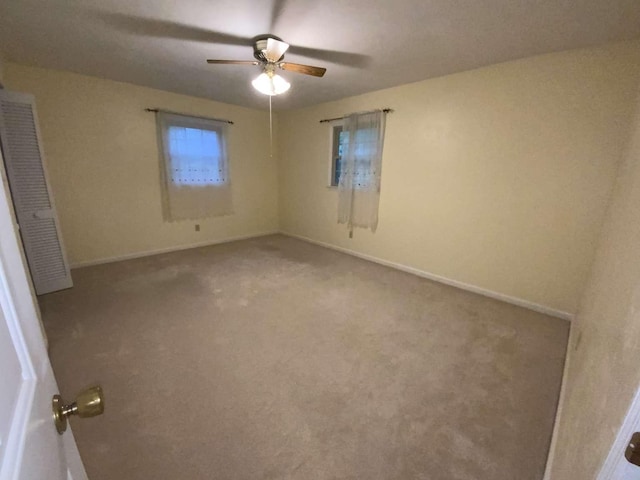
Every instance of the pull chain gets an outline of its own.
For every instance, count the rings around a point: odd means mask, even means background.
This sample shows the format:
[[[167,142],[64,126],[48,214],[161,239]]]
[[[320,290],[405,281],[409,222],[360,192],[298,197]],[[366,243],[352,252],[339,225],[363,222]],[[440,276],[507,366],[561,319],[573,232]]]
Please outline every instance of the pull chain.
[[[269,117],[270,137],[270,156],[272,159],[273,155],[273,139],[272,118],[272,97],[273,96],[269,95]]]

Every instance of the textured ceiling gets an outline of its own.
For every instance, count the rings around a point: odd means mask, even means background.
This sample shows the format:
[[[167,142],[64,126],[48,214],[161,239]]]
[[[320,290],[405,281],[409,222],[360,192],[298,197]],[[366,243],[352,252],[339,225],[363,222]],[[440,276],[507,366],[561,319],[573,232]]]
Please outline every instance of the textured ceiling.
[[[267,97],[255,92],[249,82],[259,74],[258,66],[206,65],[205,58],[253,60],[251,37],[272,32],[293,46],[285,57],[287,61],[327,67],[325,78],[315,78],[289,72],[281,72],[292,84],[290,91],[274,100],[275,110],[297,108],[397,85],[532,55],[640,37],[640,0],[217,0],[0,0],[0,52],[8,61],[70,71],[148,86],[255,108],[267,108]]]

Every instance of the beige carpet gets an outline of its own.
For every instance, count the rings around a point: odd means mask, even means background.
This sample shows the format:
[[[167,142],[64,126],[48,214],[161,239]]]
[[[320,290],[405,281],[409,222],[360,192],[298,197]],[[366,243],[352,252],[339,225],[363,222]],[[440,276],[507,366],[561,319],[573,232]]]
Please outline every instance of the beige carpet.
[[[99,380],[106,393],[106,413],[101,417],[71,422],[90,480],[319,479],[541,480],[561,381],[568,323],[283,236],[273,236],[72,271],[76,287],[40,298],[54,369],[65,399],[84,386]]]

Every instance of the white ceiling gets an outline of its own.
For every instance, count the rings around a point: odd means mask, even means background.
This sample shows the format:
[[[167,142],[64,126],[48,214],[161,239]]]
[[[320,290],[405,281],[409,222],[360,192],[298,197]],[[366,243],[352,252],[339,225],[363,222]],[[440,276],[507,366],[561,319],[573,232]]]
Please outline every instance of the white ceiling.
[[[249,82],[260,73],[257,66],[206,65],[206,58],[253,60],[251,37],[266,33],[275,34],[292,45],[286,56],[286,61],[327,67],[325,78],[315,78],[289,72],[281,72],[292,84],[290,91],[274,99],[274,110],[297,108],[397,85],[532,55],[640,37],[640,0],[234,0],[0,0],[0,52],[8,61],[70,71],[148,86],[255,108],[267,108],[267,97],[255,92]]]

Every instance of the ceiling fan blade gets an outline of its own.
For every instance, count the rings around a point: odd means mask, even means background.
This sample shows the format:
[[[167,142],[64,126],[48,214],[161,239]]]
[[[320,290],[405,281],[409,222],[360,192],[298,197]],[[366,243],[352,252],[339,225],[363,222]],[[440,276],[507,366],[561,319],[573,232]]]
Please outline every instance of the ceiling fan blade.
[[[326,68],[305,65],[293,63],[283,62],[278,64],[281,69],[298,73],[319,77],[321,77],[326,73]]]
[[[371,57],[367,55],[362,54],[338,51],[319,49],[292,45],[288,53],[327,62],[359,68],[367,67],[371,61]]]
[[[212,64],[220,64],[241,65],[257,65],[261,62],[255,61],[251,61],[229,60],[225,60],[207,59],[207,63]]]
[[[267,43],[267,47],[264,53],[266,59],[271,62],[277,62],[282,57],[289,47],[289,44],[282,41],[277,40],[273,38],[268,38]]]
[[[103,23],[122,32],[141,36],[193,41],[208,43],[215,43],[224,45],[245,46],[251,45],[251,38],[243,37],[237,35],[214,31],[204,28],[170,21],[141,17],[118,13],[111,13],[99,11],[89,13]]]
[[[273,0],[271,12],[271,19],[270,26],[268,31],[273,32],[277,30],[276,26],[283,12],[285,6],[286,0]]]

